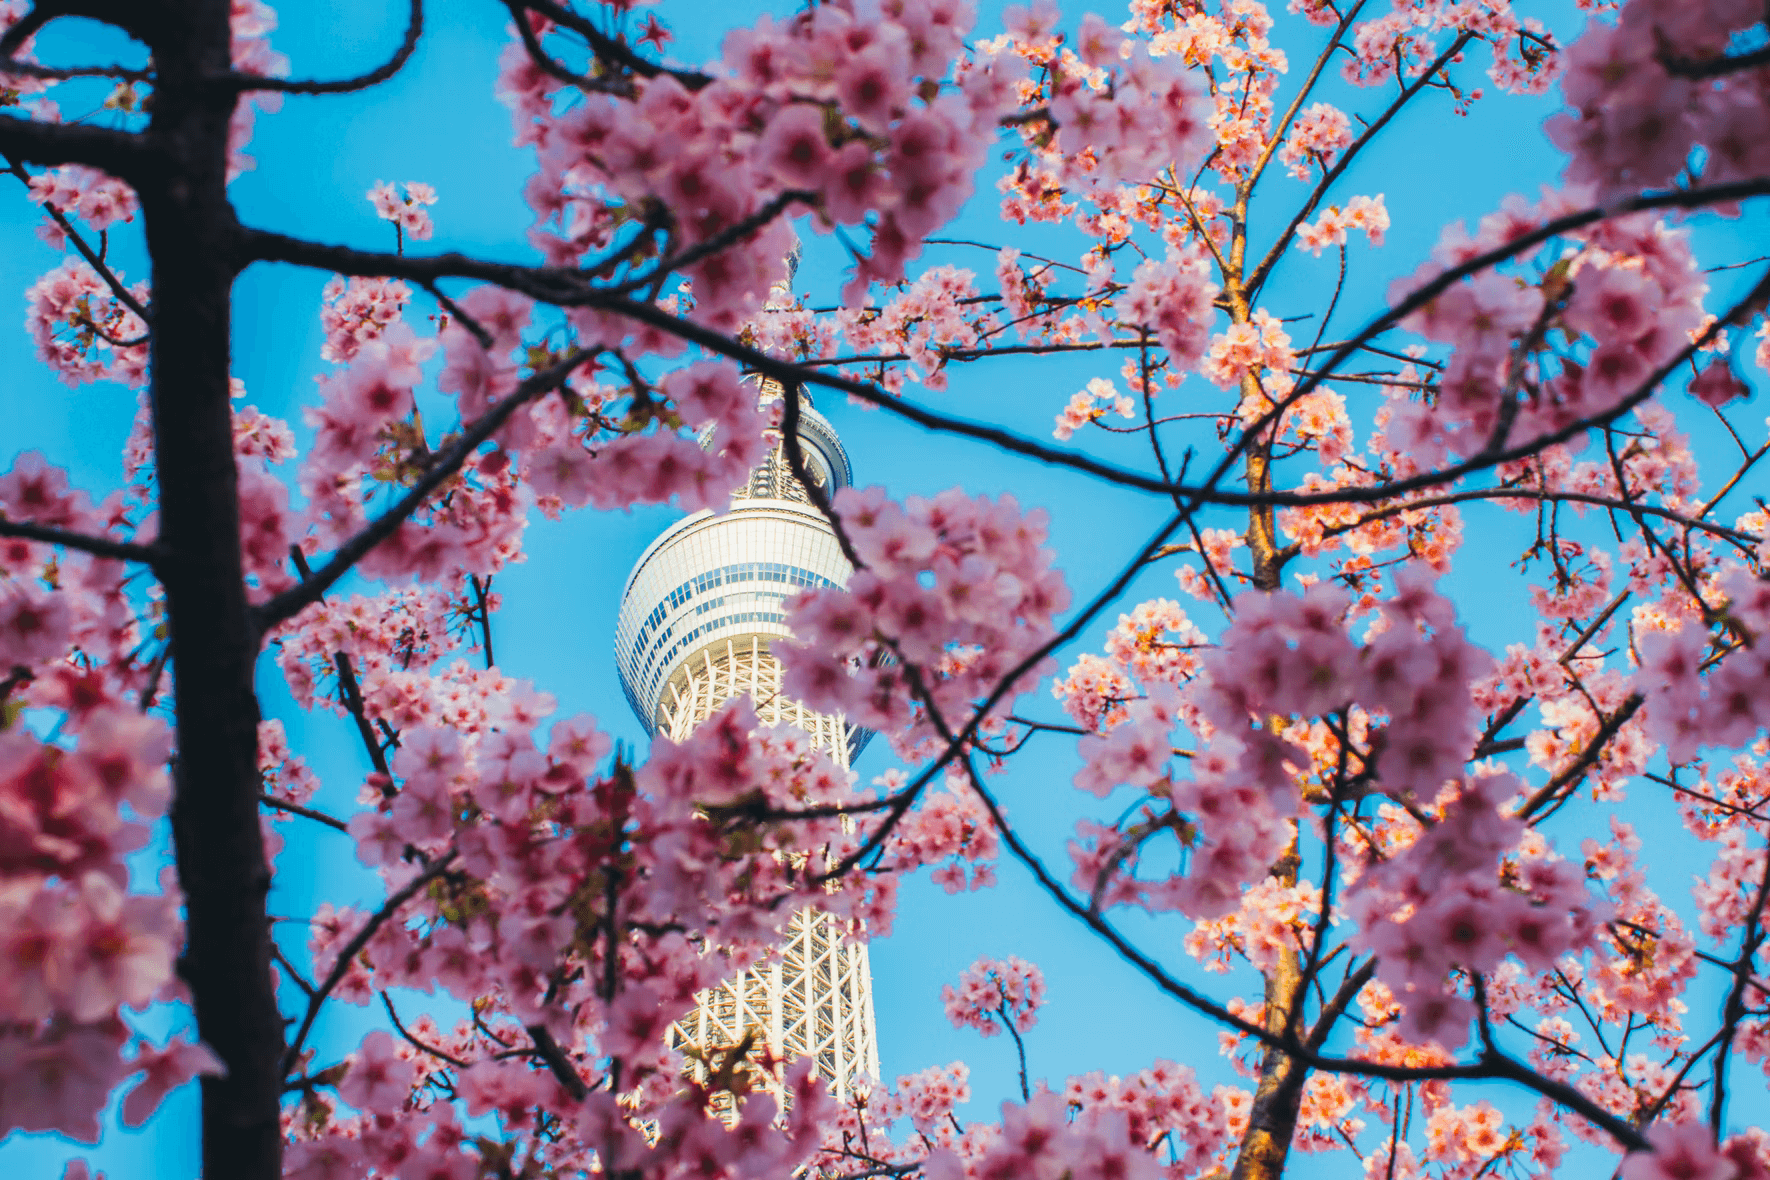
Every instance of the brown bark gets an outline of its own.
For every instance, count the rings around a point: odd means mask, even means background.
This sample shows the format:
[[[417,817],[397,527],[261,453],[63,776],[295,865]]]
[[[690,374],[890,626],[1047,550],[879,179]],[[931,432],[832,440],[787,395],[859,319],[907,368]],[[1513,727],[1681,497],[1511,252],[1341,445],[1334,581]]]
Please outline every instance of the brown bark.
[[[1248,1122],[1231,1180],[1275,1180],[1282,1176],[1299,1115],[1301,1096],[1309,1069],[1292,1054],[1274,1045],[1266,1048]],[[1301,999],[1302,979],[1300,957],[1293,949],[1281,951],[1277,964],[1265,974],[1263,1027],[1274,1036],[1283,1036],[1293,1025],[1293,1011]],[[1294,837],[1292,846],[1269,874],[1287,884],[1296,883],[1298,859]]]
[[[1269,1045],[1265,1052],[1249,1118],[1232,1174],[1232,1180],[1277,1180],[1282,1176],[1297,1123],[1307,1066],[1277,1045]],[[1302,972],[1299,954],[1287,948],[1265,976],[1263,1026],[1274,1036],[1297,1031],[1301,1014],[1293,1011],[1302,1000]],[[1279,589],[1284,561],[1278,544],[1275,508],[1269,503],[1250,505],[1245,539],[1251,556],[1251,581],[1256,590],[1270,592]],[[1242,276],[1246,258],[1246,217],[1247,193],[1245,185],[1235,211],[1235,226],[1225,278],[1225,291],[1231,323],[1249,322],[1252,310]],[[1244,453],[1244,476],[1248,492],[1255,495],[1272,491],[1270,438],[1278,432],[1275,421],[1248,443]],[[1288,885],[1296,883],[1299,861],[1297,839],[1294,831],[1290,845],[1268,874]],[[1266,400],[1257,374],[1243,376],[1238,392],[1244,405],[1263,406]]]

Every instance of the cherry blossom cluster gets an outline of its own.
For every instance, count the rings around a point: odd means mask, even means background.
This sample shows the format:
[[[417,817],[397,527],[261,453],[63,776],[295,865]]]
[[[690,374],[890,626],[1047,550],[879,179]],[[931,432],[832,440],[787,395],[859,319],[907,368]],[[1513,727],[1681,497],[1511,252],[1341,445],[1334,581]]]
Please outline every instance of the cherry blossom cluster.
[[[100,380],[112,380],[135,388],[145,384],[148,360],[147,325],[123,302],[84,259],[70,258],[37,280],[27,291],[27,327],[40,357],[69,386]],[[146,284],[136,284],[130,292],[139,304],[147,298]]]
[[[398,280],[353,277],[349,279],[334,277],[324,288],[321,322],[326,337],[321,356],[334,364],[346,364],[353,360],[363,344],[378,338],[392,324],[398,321],[411,298],[411,287]]]
[[[1119,392],[1110,380],[1105,378],[1093,378],[1085,388],[1072,396],[1070,401],[1056,419],[1053,436],[1061,441],[1070,439],[1081,427],[1104,416],[1109,407],[1121,417],[1129,419],[1135,417],[1135,404],[1129,396]]]
[[[1264,972],[1276,967],[1285,953],[1301,953],[1307,946],[1310,932],[1322,911],[1320,890],[1307,880],[1289,884],[1270,876],[1243,892],[1238,909],[1220,918],[1199,922],[1185,940],[1186,951],[1212,971],[1228,973],[1237,958]]]
[[[1325,171],[1353,141],[1350,119],[1344,112],[1328,103],[1316,102],[1297,116],[1277,157],[1298,180],[1309,180],[1313,164]]]
[[[541,71],[520,43],[509,47],[499,87],[515,117],[519,143],[536,145],[542,170],[527,189],[539,222],[531,238],[553,262],[571,262],[610,240],[615,209],[658,205],[670,212],[672,250],[707,241],[747,223],[782,194],[798,194],[834,225],[855,225],[876,210],[872,250],[856,277],[861,291],[872,278],[895,280],[927,234],[950,218],[970,193],[973,175],[999,115],[1005,112],[1013,80],[986,66],[971,70],[964,93],[945,87],[969,26],[971,11],[960,4],[906,5],[861,21],[846,3],[826,5],[780,23],[768,19],[728,37],[716,76],[687,85],[669,72],[635,80],[632,94],[591,93],[560,107],[560,80]],[[778,277],[789,231],[777,220],[680,269],[692,284],[696,316],[713,325],[734,327],[761,306]]]
[[[970,1068],[959,1060],[946,1066],[931,1066],[915,1074],[897,1077],[893,1089],[872,1096],[867,1113],[881,1123],[888,1124],[898,1119],[908,1119],[920,1135],[928,1136],[940,1143],[950,1143],[953,1138],[952,1118],[955,1107],[970,1101],[971,1094],[969,1083]]]
[[[978,294],[973,273],[956,267],[933,267],[879,309],[842,309],[835,317],[843,335],[857,351],[902,352],[920,373],[922,382],[931,389],[945,389],[946,379],[941,346],[974,347],[983,342],[983,332],[993,326],[987,317],[976,323],[961,313],[962,304]]]
[[[1095,1072],[1068,1078],[1055,1093],[1041,1085],[1027,1105],[1004,1103],[1000,1122],[961,1123],[955,1108],[970,1100],[969,1068],[958,1062],[898,1078],[893,1089],[874,1088],[841,1112],[827,1132],[822,1162],[829,1170],[852,1169],[859,1160],[874,1168],[923,1169],[925,1175],[980,1178],[1034,1174],[1046,1166],[1066,1168],[1074,1176],[1146,1176],[1168,1180],[1189,1180],[1222,1165],[1238,1127],[1243,1127],[1251,1094],[1225,1085],[1206,1094],[1192,1069],[1159,1059],[1126,1078]],[[1068,1135],[1050,1135],[1059,1126],[1068,1128]],[[1067,1110],[1062,1122],[1046,1121]]]
[[[1253,312],[1248,320],[1233,323],[1222,333],[1212,338],[1209,349],[1199,365],[1200,372],[1220,388],[1237,387],[1248,377],[1259,378],[1270,370],[1272,374],[1261,388],[1265,396],[1254,402],[1264,414],[1290,389],[1290,379],[1286,375],[1294,364],[1295,354],[1291,347],[1291,339],[1278,320],[1261,308]],[[1244,403],[1244,418],[1254,413],[1254,407]]]
[[[782,644],[786,691],[815,709],[839,713],[886,734],[906,756],[969,724],[974,709],[1018,664],[1034,662],[1054,629],[1053,616],[1069,603],[1062,575],[1052,567],[1043,510],[1023,511],[1011,496],[969,498],[956,488],[931,499],[911,498],[900,506],[877,487],[839,491],[833,508],[860,564],[844,589],[807,590],[789,603],[788,622],[795,640]],[[988,714],[1003,715],[1033,682],[1028,676],[994,703]]]
[[[946,776],[942,790],[924,793],[914,808],[906,812],[891,833],[887,845],[890,866],[902,872],[926,865],[935,865],[930,878],[949,893],[980,889],[995,884],[994,862],[999,854],[1000,844],[997,829],[987,810],[959,771]],[[907,786],[907,774],[894,769],[875,781],[890,794],[897,794]]]
[[[1209,147],[1210,135],[1198,82],[1180,60],[1157,56],[1146,43],[1131,40],[1095,13],[1084,15],[1072,47],[1051,51],[1064,38],[1051,36],[1057,13],[1053,5],[1035,5],[1031,12],[1016,6],[1003,16],[1012,43],[1020,55],[1042,69],[1036,82],[1047,105],[1041,128],[1028,127],[1024,133],[1063,183],[1084,187],[1143,180],[1171,167],[1178,173],[1190,173]]]
[[[986,1178],[1048,1173],[1080,1180],[1160,1180],[1161,1172],[1154,1156],[1141,1144],[1130,1139],[1126,1113],[1107,1106],[1072,1120],[1068,1103],[1059,1096],[1045,1090],[1025,1104],[1003,1103],[999,1134],[985,1143],[966,1142],[957,1152],[942,1147],[930,1153],[922,1169],[927,1180],[982,1180]]]
[[[169,803],[171,734],[162,720],[142,714],[131,699],[142,681],[126,655],[141,639],[120,591],[127,572],[121,564],[12,539],[0,548],[0,724],[0,938],[7,967],[0,989],[0,1128],[57,1132],[96,1143],[101,1112],[122,1082],[141,1074],[123,1100],[122,1115],[129,1126],[145,1122],[168,1091],[219,1066],[209,1051],[180,1036],[160,1047],[138,1035],[124,1015],[179,994],[172,967],[182,941],[178,892],[169,880],[150,893],[133,888],[126,858],[144,845]],[[97,506],[36,452],[26,452],[0,478],[0,519],[102,533],[113,524],[115,504]],[[19,705],[56,711],[62,721],[47,740],[24,721]]]
[[[1066,712],[1080,724],[1094,730],[1107,730],[1127,718],[1126,704],[1140,695],[1133,681],[1149,685],[1179,686],[1192,678],[1200,669],[1200,654],[1206,645],[1205,635],[1178,604],[1165,598],[1144,602],[1120,617],[1105,639],[1106,658],[1084,652],[1068,673],[1053,684],[1053,695],[1063,703]]]
[[[1346,632],[1350,596],[1332,583],[1320,583],[1301,594],[1249,592],[1236,597],[1234,620],[1214,650],[1175,666],[1182,676],[1197,668],[1197,680],[1182,693],[1171,678],[1145,678],[1142,697],[1124,705],[1124,721],[1079,743],[1084,762],[1075,785],[1102,797],[1124,783],[1149,793],[1151,811],[1127,831],[1083,820],[1071,850],[1076,859],[1075,883],[1093,898],[1160,909],[1177,908],[1197,919],[1218,918],[1236,909],[1243,889],[1279,854],[1293,814],[1339,758],[1351,772],[1367,774],[1397,795],[1432,793],[1460,775],[1478,734],[1476,716],[1467,701],[1468,685],[1486,671],[1486,656],[1464,638],[1449,603],[1436,592],[1428,575],[1409,572],[1400,576],[1397,594],[1382,605],[1381,624],[1361,649]],[[1186,870],[1156,882],[1133,877],[1142,843],[1164,833],[1178,837],[1187,851]],[[1173,731],[1183,724],[1201,737],[1186,779],[1173,774]],[[1356,720],[1362,746],[1351,746],[1309,720],[1335,716]],[[1184,626],[1182,615],[1165,626]]]
[[[1168,354],[1170,363],[1184,369],[1196,364],[1205,354],[1218,284],[1211,280],[1203,251],[1171,248],[1163,259],[1151,257],[1140,263],[1115,308],[1120,323],[1148,329]]]
[[[1620,1180],[1678,1180],[1683,1177],[1711,1176],[1719,1180],[1760,1180],[1770,1174],[1770,1146],[1762,1132],[1757,1130],[1730,1137],[1717,1145],[1710,1128],[1699,1120],[1677,1123],[1657,1123],[1647,1133],[1653,1150],[1631,1153],[1624,1161],[1619,1171]]]
[[[102,233],[118,223],[132,221],[140,206],[133,190],[120,181],[94,169],[78,165],[68,165],[40,173],[32,177],[30,184],[31,199],[38,204],[72,218],[77,218],[93,231]],[[50,245],[60,248],[65,245],[65,233],[52,221],[44,226],[44,234]]]
[[[1146,1145],[1159,1157],[1165,1155],[1170,1162],[1161,1174],[1174,1177],[1208,1174],[1211,1163],[1220,1160],[1231,1139],[1233,1109],[1246,1103],[1250,1096],[1232,1086],[1219,1086],[1207,1094],[1198,1082],[1194,1069],[1160,1059],[1129,1077],[1108,1076],[1097,1071],[1068,1079],[1062,1093],[1071,1108],[1086,1118],[1096,1113],[1118,1112],[1126,1119],[1129,1141]]]
[[[1002,960],[982,957],[963,971],[957,989],[950,984],[943,987],[942,998],[947,1018],[957,1028],[973,1028],[986,1037],[996,1035],[1010,1028],[1017,1032],[1028,1032],[1037,1022],[1037,1011],[1044,1003],[1045,985],[1042,972],[1034,965],[1015,955]]]
[[[1508,0],[1485,0],[1472,4],[1425,0],[1355,24],[1352,35],[1353,58],[1342,65],[1343,76],[1358,85],[1373,86],[1415,76],[1439,54],[1448,31],[1477,37],[1488,45],[1492,56],[1487,75],[1504,94],[1541,94],[1561,75],[1563,52],[1539,18],[1517,16]],[[1337,19],[1329,5],[1307,4],[1312,20],[1330,25]],[[1463,98],[1459,110],[1482,95],[1477,89]]]
[[[1349,231],[1364,230],[1372,247],[1382,246],[1391,222],[1381,193],[1373,197],[1358,195],[1348,199],[1344,205],[1328,205],[1313,222],[1306,222],[1298,226],[1296,246],[1319,256],[1324,249],[1345,244]]]
[[[1657,369],[1686,347],[1705,321],[1701,301],[1708,288],[1689,247],[1687,234],[1639,214],[1603,221],[1571,237],[1578,247],[1536,279],[1491,269],[1461,280],[1403,320],[1403,326],[1454,350],[1438,376],[1433,404],[1395,397],[1385,429],[1389,444],[1408,453],[1419,468],[1442,462],[1447,453],[1471,455],[1504,440],[1539,436],[1616,408],[1639,391]],[[1447,229],[1426,268],[1391,287],[1391,298],[1399,301],[1440,268],[1455,265],[1509,242],[1577,203],[1569,195],[1551,193],[1535,206],[1514,200],[1483,220],[1473,236],[1460,224]],[[1579,345],[1559,354],[1548,346],[1556,336]]]
[[[1726,2],[1683,4],[1668,0],[1635,0],[1621,7],[1614,22],[1594,19],[1566,52],[1562,91],[1573,111],[1554,117],[1546,127],[1551,138],[1569,154],[1568,180],[1593,185],[1605,196],[1667,187],[1682,177],[1709,183],[1764,176],[1770,169],[1770,151],[1753,129],[1761,124],[1770,92],[1760,70],[1725,67],[1730,49],[1761,37],[1766,15],[1752,5]],[[1691,155],[1701,148],[1700,164]]]
[[[305,709],[322,708],[342,712],[347,704],[336,697],[339,656],[348,660],[369,718],[400,727],[444,722],[470,733],[483,729],[495,714],[473,692],[480,687],[497,693],[504,711],[524,703],[511,697],[515,684],[493,673],[446,660],[474,642],[469,605],[459,593],[430,587],[403,587],[372,595],[339,596],[313,605],[273,639],[278,664],[296,701]]]
[[[1647,733],[1665,748],[1667,757],[1675,763],[1690,761],[1702,745],[1749,746],[1770,718],[1765,712],[1758,687],[1766,674],[1763,654],[1753,640],[1770,628],[1770,586],[1746,569],[1736,568],[1723,575],[1718,588],[1726,595],[1728,619],[1746,641],[1727,645],[1726,658],[1704,676],[1703,667],[1711,652],[1711,635],[1699,621],[1686,622],[1680,629],[1645,629],[1635,643],[1640,665],[1635,677],[1637,689],[1647,700]]]
[[[1433,1041],[1454,1050],[1464,1043],[1477,1008],[1447,983],[1452,968],[1484,975],[1512,953],[1532,972],[1548,971],[1566,952],[1589,947],[1608,908],[1588,893],[1579,867],[1548,856],[1522,860],[1509,887],[1500,882],[1499,861],[1520,840],[1522,825],[1501,811],[1522,786],[1511,774],[1476,774],[1439,805],[1439,817],[1405,851],[1363,872],[1348,907],[1361,926],[1357,941],[1377,956],[1378,976],[1405,1007],[1401,1034],[1414,1043]]]
[[[385,182],[378,182],[368,192],[367,197],[381,219],[392,222],[397,226],[403,239],[418,241],[429,240],[435,229],[428,208],[438,200],[434,187],[426,183],[405,181],[400,187],[404,192],[396,191],[395,185]]]

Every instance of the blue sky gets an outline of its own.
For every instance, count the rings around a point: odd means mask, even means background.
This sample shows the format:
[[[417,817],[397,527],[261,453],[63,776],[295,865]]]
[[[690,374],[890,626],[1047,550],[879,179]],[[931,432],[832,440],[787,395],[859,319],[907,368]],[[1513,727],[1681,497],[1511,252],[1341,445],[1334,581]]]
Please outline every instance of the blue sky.
[[[508,114],[491,96],[506,14],[487,0],[435,0],[423,46],[399,78],[362,96],[288,100],[282,114],[262,117],[251,150],[259,168],[236,181],[232,195],[247,224],[360,246],[391,247],[391,228],[375,219],[363,194],[377,181],[423,180],[437,186],[435,250],[458,248],[493,258],[525,259],[529,215],[519,196],[531,160],[511,147]],[[1042,899],[1024,873],[1004,863],[998,889],[953,898],[921,881],[906,888],[895,934],[871,947],[882,1059],[887,1077],[962,1058],[973,1064],[971,1117],[983,1117],[1016,1088],[1012,1043],[953,1031],[940,1013],[939,989],[978,956],[1016,954],[1041,964],[1050,983],[1049,1005],[1027,1040],[1032,1076],[1054,1079],[1092,1069],[1132,1073],[1160,1055],[1196,1066],[1207,1083],[1229,1079],[1211,1028],[1186,1013]],[[1447,220],[1487,213],[1506,195],[1554,183],[1561,161],[1538,130],[1554,101],[1490,97],[1456,120],[1440,95],[1407,112],[1340,185],[1337,196],[1383,192],[1394,224],[1381,250],[1357,242],[1337,333],[1379,312],[1389,279],[1415,270]],[[587,711],[632,746],[645,741],[620,692],[610,651],[621,581],[645,545],[678,515],[667,507],[531,523],[526,562],[497,577],[505,608],[494,621],[500,666],[558,696],[561,716]],[[882,483],[900,497],[961,485],[970,493],[1010,494],[1051,511],[1053,540],[1079,602],[1110,580],[1118,562],[1162,522],[1162,503],[918,431],[891,416],[824,397],[817,404],[842,433],[859,484]],[[0,329],[0,470],[20,450],[41,449],[94,493],[116,486],[135,394],[109,385],[66,390],[33,357],[24,332]],[[322,369],[317,307],[324,274],[259,266],[237,285],[234,365],[256,406],[296,423]],[[946,394],[908,387],[915,400],[1042,438],[1070,394],[1117,364],[1086,357],[1012,358],[956,371]],[[285,8],[274,41],[300,76],[346,76],[377,62],[398,39],[404,5],[312,0]],[[1491,509],[1469,510],[1470,540],[1448,584],[1476,637],[1490,644],[1529,637],[1524,583],[1503,569],[1526,542]],[[1062,741],[1047,738],[996,784],[1014,819],[1043,853],[1059,856],[1082,798],[1068,786],[1075,755]],[[319,900],[372,902],[379,890],[342,838],[326,833],[294,842],[280,861],[272,912],[301,915]],[[301,715],[269,667],[260,682],[267,713],[285,720],[294,745],[325,778],[320,804],[348,811],[366,766],[350,732],[335,720]],[[143,1132],[112,1131],[92,1158],[114,1178],[195,1176],[192,1087]],[[58,259],[32,236],[33,210],[12,183],[0,187],[0,291],[19,292]],[[1074,233],[1003,225],[986,184],[949,234],[1073,259],[1084,243]],[[667,2],[658,9],[678,33],[674,55],[695,63],[715,53],[721,30],[765,6]],[[1332,261],[1292,253],[1265,299],[1281,317],[1320,309],[1333,281]],[[844,255],[831,239],[809,234],[798,284],[821,304],[835,301]],[[1178,949],[1185,925],[1128,919],[1122,924],[1185,977],[1202,977]],[[71,1148],[41,1135],[0,1144],[0,1164],[42,1175]],[[322,1053],[346,1053],[369,1017],[343,1008],[320,1023]],[[1279,42],[1291,48],[1294,82],[1321,34],[1281,14]],[[1124,606],[1155,596],[1179,597],[1170,566],[1141,576]],[[1320,97],[1369,112],[1379,99],[1330,80]],[[989,279],[990,255],[945,249],[926,258],[971,266]],[[884,742],[873,743],[857,768],[866,779],[892,765]],[[1732,259],[1744,230],[1720,225],[1704,235]],[[1133,446],[1086,440],[1098,453],[1141,463]],[[1274,201],[1300,200],[1303,186],[1284,179],[1270,185]],[[1566,35],[1579,21],[1569,3],[1550,24]],[[1055,702],[1040,692],[1028,711],[1056,717]],[[126,242],[121,256],[133,279],[146,272]],[[991,3],[979,29],[998,28]],[[1204,523],[1239,528],[1230,513]],[[1210,629],[1211,613],[1183,602]],[[1098,647],[1099,625],[1077,651]]]

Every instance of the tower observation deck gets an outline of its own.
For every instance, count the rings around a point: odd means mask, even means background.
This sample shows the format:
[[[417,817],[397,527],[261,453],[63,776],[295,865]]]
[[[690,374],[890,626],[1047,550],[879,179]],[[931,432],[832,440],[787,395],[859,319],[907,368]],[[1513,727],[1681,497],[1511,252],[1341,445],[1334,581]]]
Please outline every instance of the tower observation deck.
[[[840,717],[818,713],[781,694],[782,667],[770,648],[773,640],[789,636],[783,603],[807,587],[841,587],[852,572],[833,531],[791,471],[779,441],[736,493],[728,513],[697,512],[664,531],[639,558],[624,587],[616,631],[617,666],[626,697],[648,732],[680,740],[733,696],[750,695],[762,725],[796,725],[837,762],[846,768],[871,735]],[[809,908],[794,915],[781,957],[743,972],[700,997],[697,1009],[672,1029],[673,1044],[706,1054],[737,1045],[748,1034],[781,1058],[809,1057],[841,1101],[858,1073],[877,1078],[879,1069],[867,947],[843,938],[830,918]],[[828,420],[804,405],[797,434],[810,477],[830,494],[852,482],[848,457]],[[781,392],[772,382],[763,382],[763,396]]]

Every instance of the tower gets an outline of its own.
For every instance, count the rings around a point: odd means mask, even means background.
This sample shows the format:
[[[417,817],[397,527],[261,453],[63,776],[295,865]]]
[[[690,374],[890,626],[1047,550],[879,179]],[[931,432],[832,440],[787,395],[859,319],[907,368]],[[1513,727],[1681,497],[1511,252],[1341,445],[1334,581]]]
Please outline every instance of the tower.
[[[789,635],[782,603],[807,587],[840,587],[852,571],[831,528],[792,472],[779,442],[721,515],[698,511],[665,531],[644,551],[625,583],[616,631],[617,666],[627,699],[648,731],[680,740],[733,696],[750,695],[762,724],[792,724],[845,768],[871,735],[839,717],[817,713],[781,694],[781,666],[769,644]],[[780,959],[743,972],[701,996],[696,1010],[673,1028],[674,1044],[711,1052],[737,1044],[748,1034],[782,1058],[809,1056],[840,1102],[858,1073],[876,1077],[879,1071],[867,947],[843,938],[830,918],[809,908],[794,915]],[[850,485],[849,459],[828,421],[805,405],[797,433],[809,475],[827,494]],[[764,396],[780,389],[765,381]]]

